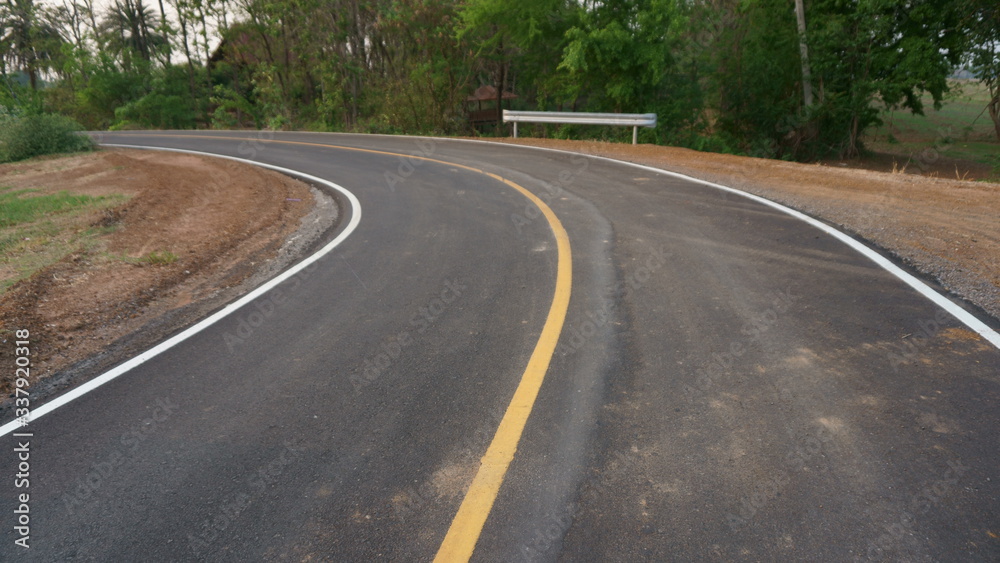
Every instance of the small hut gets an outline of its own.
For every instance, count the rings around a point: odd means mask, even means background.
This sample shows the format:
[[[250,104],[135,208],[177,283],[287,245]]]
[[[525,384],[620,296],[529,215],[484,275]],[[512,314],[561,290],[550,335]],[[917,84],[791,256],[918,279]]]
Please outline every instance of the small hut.
[[[491,124],[495,125],[501,121],[502,116],[501,111],[504,107],[504,101],[518,99],[517,95],[507,91],[503,92],[499,106],[497,88],[491,85],[482,85],[471,95],[466,98],[466,104],[469,123],[475,128]]]

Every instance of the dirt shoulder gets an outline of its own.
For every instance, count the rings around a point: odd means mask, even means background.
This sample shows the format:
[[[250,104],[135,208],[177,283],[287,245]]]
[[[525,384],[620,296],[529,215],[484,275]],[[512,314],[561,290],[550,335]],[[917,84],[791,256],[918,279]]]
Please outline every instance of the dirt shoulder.
[[[33,393],[47,393],[75,384],[140,351],[208,314],[284,268],[335,225],[337,207],[330,196],[281,174],[224,159],[150,151],[109,150],[80,155],[0,165],[0,186],[35,190],[41,194],[63,191],[94,196],[125,195],[128,201],[109,209],[94,210],[82,218],[84,226],[100,228],[102,234],[85,247],[74,248],[63,258],[10,287],[0,298],[0,336],[7,341],[12,330],[30,329]],[[1,352],[7,365],[13,365],[12,347],[4,345]],[[9,378],[0,381],[0,396],[7,397],[11,391]]]
[[[503,142],[567,150],[643,164],[681,173],[750,192],[784,204],[831,223],[884,249],[962,298],[980,307],[995,318],[1000,318],[1000,184],[983,182],[951,180],[904,173],[889,173],[818,164],[805,164],[700,152],[682,148],[529,138],[498,140]]]

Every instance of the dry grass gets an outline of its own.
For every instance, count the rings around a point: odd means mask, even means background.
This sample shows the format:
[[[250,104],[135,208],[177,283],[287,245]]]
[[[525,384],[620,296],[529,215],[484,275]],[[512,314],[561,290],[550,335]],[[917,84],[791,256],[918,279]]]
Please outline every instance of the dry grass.
[[[29,277],[37,271],[55,263],[74,253],[90,254],[101,249],[103,236],[115,230],[113,225],[101,225],[98,220],[103,211],[122,204],[128,199],[120,195],[92,196],[61,191],[31,190],[14,190],[10,188],[0,188],[0,277],[0,295],[16,282]]]

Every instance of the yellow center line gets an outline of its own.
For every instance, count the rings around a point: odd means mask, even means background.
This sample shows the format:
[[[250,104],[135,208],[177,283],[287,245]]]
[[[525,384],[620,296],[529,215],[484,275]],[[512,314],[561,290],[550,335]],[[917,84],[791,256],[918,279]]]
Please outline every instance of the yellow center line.
[[[511,462],[549,366],[565,321],[571,294],[572,274],[571,249],[568,235],[558,218],[547,204],[527,189],[509,180],[483,170],[451,162],[419,156],[368,149],[297,141],[257,140],[264,142],[313,146],[417,159],[461,168],[488,176],[518,191],[538,207],[548,222],[557,242],[557,274],[553,299],[541,333],[519,383],[477,472],[435,557],[435,562],[468,561],[471,557]],[[164,137],[183,137],[205,139],[248,140],[240,137],[181,135],[154,135]]]

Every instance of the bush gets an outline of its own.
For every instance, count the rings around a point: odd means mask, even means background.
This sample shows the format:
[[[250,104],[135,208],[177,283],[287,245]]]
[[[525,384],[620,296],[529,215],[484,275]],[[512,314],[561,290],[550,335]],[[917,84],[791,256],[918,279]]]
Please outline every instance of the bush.
[[[0,113],[0,162],[11,162],[47,154],[73,152],[91,150],[94,145],[91,139],[78,133],[81,129],[80,125],[72,119],[59,115],[47,114],[20,116]]]
[[[157,72],[152,73],[152,77],[142,95],[121,104],[115,110],[115,123],[112,127],[135,127],[159,129],[191,129],[196,128],[199,115],[199,99],[203,96],[197,93],[193,94],[186,68],[175,65],[171,65]]]
[[[122,130],[121,125],[130,123],[139,128],[180,129],[190,129],[195,127],[195,113],[189,101],[178,95],[166,95],[154,92],[126,104],[115,110],[116,124],[112,126],[112,130]]]

